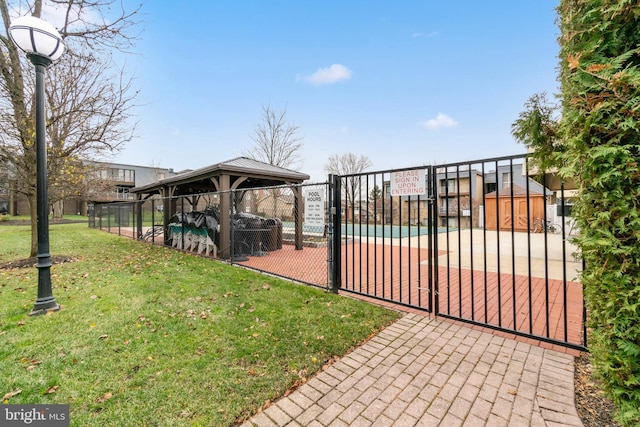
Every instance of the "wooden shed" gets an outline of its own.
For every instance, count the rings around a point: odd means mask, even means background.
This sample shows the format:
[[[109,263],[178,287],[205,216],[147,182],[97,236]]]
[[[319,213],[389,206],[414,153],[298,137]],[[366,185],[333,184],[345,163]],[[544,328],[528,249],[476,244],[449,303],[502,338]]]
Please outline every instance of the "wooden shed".
[[[527,200],[527,190],[520,186],[514,185],[485,195],[485,221],[486,229],[491,230],[496,230],[498,224],[500,230],[507,231],[528,231],[533,225],[535,219],[542,219],[545,217],[544,208],[544,195],[537,190],[529,188],[528,201]],[[512,227],[512,215],[515,220]],[[527,215],[527,205],[529,208],[529,215]]]

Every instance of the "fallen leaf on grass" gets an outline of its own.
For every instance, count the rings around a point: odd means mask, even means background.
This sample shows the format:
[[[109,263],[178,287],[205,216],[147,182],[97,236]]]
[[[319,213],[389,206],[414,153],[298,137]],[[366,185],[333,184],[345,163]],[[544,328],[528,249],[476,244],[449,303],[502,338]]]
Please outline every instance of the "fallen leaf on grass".
[[[23,321],[19,321],[17,324],[17,326],[24,326],[25,324],[25,322]]]
[[[19,389],[12,392],[6,393],[3,398],[3,400],[7,400],[21,393],[22,391],[23,390]]]
[[[54,393],[58,390],[60,386],[59,385],[55,385],[48,388],[44,393],[45,395]]]
[[[97,399],[98,404],[99,403],[102,403],[109,399],[111,399],[113,396],[114,395],[110,392],[108,392],[104,394],[104,395]]]
[[[184,409],[179,415],[180,418],[190,418],[194,415],[187,409]]]

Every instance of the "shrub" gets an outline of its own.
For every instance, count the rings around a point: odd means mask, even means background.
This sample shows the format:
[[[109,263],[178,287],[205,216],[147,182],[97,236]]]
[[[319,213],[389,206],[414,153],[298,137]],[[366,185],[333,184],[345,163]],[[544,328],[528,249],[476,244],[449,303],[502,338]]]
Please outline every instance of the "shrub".
[[[561,0],[559,8],[561,34],[560,38],[561,78],[563,109],[561,131],[566,150],[563,156],[564,174],[573,177],[579,186],[579,196],[574,207],[574,212],[581,234],[578,240],[586,265],[582,278],[591,331],[589,344],[596,373],[604,380],[606,389],[618,407],[617,419],[624,425],[640,425],[640,120],[640,33],[637,28],[640,8],[635,1],[621,0],[585,1],[581,0]]]

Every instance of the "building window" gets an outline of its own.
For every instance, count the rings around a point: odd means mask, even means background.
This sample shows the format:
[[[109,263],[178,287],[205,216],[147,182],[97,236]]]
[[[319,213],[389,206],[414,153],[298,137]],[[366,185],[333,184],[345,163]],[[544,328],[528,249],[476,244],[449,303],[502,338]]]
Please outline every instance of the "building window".
[[[447,198],[441,198],[440,214],[445,215],[456,215],[457,213],[455,198],[454,197],[451,197]]]
[[[124,200],[128,199],[130,194],[128,188],[121,187],[117,187],[116,190],[117,195],[116,198],[119,199],[124,199]]]
[[[456,183],[456,179],[448,179],[446,180],[440,180],[440,193],[451,193],[455,192]]]
[[[502,175],[502,188],[506,188],[511,187],[511,176],[510,172],[504,172]]]
[[[135,172],[134,170],[124,169],[118,169],[117,172],[117,181],[124,182],[135,182]]]

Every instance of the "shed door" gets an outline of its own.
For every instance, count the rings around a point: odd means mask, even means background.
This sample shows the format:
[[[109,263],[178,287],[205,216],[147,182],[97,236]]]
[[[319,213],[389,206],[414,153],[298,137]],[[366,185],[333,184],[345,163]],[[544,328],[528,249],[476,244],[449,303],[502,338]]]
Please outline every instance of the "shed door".
[[[511,199],[500,199],[500,230],[510,230],[512,222],[512,203]]]

